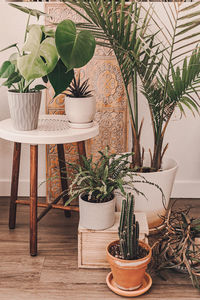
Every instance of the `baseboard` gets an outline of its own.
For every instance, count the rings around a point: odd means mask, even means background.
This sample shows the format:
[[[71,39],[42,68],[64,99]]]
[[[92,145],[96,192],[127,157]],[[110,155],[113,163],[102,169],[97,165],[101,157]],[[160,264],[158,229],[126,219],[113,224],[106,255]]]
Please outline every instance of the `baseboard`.
[[[190,181],[178,180],[176,181],[175,181],[172,192],[172,198],[200,198],[200,181]]]
[[[30,190],[30,184],[29,180],[20,180],[19,184],[19,188],[18,195],[24,197],[25,197],[29,196]],[[11,184],[9,180],[0,180],[0,196],[9,196],[10,194],[10,190]],[[45,183],[43,184],[41,184],[38,188],[38,196],[42,197],[46,196],[46,187]],[[39,180],[39,183],[43,181],[45,180]]]

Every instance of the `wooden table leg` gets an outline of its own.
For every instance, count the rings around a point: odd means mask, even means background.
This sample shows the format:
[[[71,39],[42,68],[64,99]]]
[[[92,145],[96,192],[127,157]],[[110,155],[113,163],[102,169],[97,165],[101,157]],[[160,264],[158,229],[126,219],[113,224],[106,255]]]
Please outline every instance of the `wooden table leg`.
[[[19,173],[20,165],[21,143],[14,143],[13,160],[12,172],[11,189],[10,205],[9,218],[9,227],[10,229],[14,229],[16,224],[16,211],[17,207],[16,203],[18,192]]]
[[[68,190],[68,187],[67,172],[65,158],[64,148],[63,144],[57,144],[57,148],[58,158],[60,174],[61,184],[62,192],[65,192],[63,191]],[[68,195],[65,195],[63,198],[63,205],[69,199]],[[71,212],[69,211],[64,211],[64,213],[66,217],[70,217],[71,216]]]
[[[77,142],[78,147],[78,151],[80,164],[82,164],[82,156],[83,156],[87,157],[86,156],[85,141],[79,141],[81,142]]]
[[[36,256],[37,254],[37,194],[38,174],[38,145],[30,145],[30,252],[31,256]]]

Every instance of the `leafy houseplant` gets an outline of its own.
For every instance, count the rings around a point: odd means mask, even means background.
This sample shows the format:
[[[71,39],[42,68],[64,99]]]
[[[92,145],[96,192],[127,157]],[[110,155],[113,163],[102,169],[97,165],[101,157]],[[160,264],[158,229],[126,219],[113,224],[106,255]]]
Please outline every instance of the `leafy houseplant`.
[[[125,290],[134,290],[139,288],[145,275],[145,271],[147,266],[151,259],[151,250],[150,246],[143,242],[139,240],[139,223],[135,220],[134,207],[134,202],[132,194],[128,194],[126,200],[123,200],[119,228],[118,230],[119,240],[111,242],[107,247],[107,259],[110,264],[114,281],[118,288]]]
[[[76,127],[80,128],[84,127],[84,128],[92,126],[96,110],[96,102],[90,90],[89,89],[89,85],[88,83],[89,79],[87,79],[81,83],[80,74],[80,72],[78,75],[74,77],[69,87],[66,92],[62,93],[66,95],[65,104],[65,111],[71,127]]]
[[[80,225],[89,229],[104,229],[110,227],[114,224],[115,214],[114,216],[115,208],[115,204],[114,193],[118,188],[125,196],[124,185],[130,185],[131,188],[134,188],[133,183],[133,177],[128,167],[129,163],[128,158],[131,154],[124,154],[120,155],[114,154],[109,154],[109,149],[107,146],[104,152],[99,151],[100,158],[95,162],[93,162],[93,157],[87,158],[83,156],[82,159],[82,165],[70,164],[75,174],[69,189],[69,201],[66,202],[66,205],[79,196],[80,221]]]
[[[28,14],[28,19],[25,31],[24,44],[20,50],[16,43],[0,51],[3,51],[14,47],[18,51],[12,54],[8,60],[3,63],[0,72],[0,77],[8,79],[1,85],[7,86],[10,92],[12,103],[16,100],[12,98],[22,93],[25,94],[20,101],[20,106],[16,111],[20,111],[25,103],[24,99],[25,95],[31,93],[31,98],[33,93],[37,92],[45,88],[45,86],[40,84],[32,87],[31,86],[36,78],[42,78],[45,83],[49,80],[55,92],[54,98],[55,97],[66,89],[72,81],[74,74],[73,68],[78,68],[86,64],[93,57],[95,46],[95,39],[87,30],[77,31],[75,24],[69,20],[65,20],[58,24],[55,31],[46,26],[37,24],[29,25],[30,16],[35,16],[38,20],[44,13],[34,9],[31,9],[14,4],[10,4],[11,6],[20,10]],[[81,56],[77,54],[81,51],[83,51],[83,55]],[[30,106],[34,107],[37,101]],[[38,116],[39,110],[38,112],[33,114]]]
[[[189,213],[190,209],[186,208],[188,209],[170,210],[165,220],[166,226],[162,234],[153,245],[152,248],[153,257],[152,262],[152,271],[156,271],[156,273],[161,273],[162,270],[170,268],[175,270],[179,270],[183,272],[188,273],[191,279],[193,286],[200,289],[200,242],[199,244],[200,237],[200,218],[192,218]]]

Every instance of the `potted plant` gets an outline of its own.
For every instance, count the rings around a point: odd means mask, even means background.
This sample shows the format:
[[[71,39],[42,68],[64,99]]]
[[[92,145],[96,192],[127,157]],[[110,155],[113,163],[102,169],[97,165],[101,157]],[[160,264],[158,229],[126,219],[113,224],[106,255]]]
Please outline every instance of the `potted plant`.
[[[101,230],[111,227],[114,223],[115,219],[115,197],[114,192],[118,189],[123,195],[125,192],[123,186],[128,184],[133,189],[133,179],[128,167],[129,163],[128,158],[131,154],[124,154],[120,155],[116,154],[109,154],[109,149],[107,146],[103,152],[99,151],[100,158],[95,162],[93,161],[93,157],[87,158],[83,156],[81,165],[73,164],[69,164],[75,173],[69,188],[69,199],[65,205],[67,205],[74,199],[79,198],[79,205],[80,225],[88,229]]]
[[[49,80],[55,92],[54,98],[66,89],[72,81],[74,74],[73,68],[78,68],[86,64],[93,57],[95,46],[95,39],[89,32],[85,30],[77,32],[75,24],[69,20],[65,20],[58,24],[55,31],[51,29],[47,26],[35,24],[29,25],[30,16],[36,16],[38,20],[44,13],[34,9],[31,9],[14,4],[9,5],[20,10],[28,14],[28,19],[25,31],[24,40],[24,44],[20,50],[17,43],[16,43],[0,51],[3,51],[14,47],[18,52],[12,54],[2,65],[0,71],[0,77],[7,80],[1,85],[8,86],[8,99],[12,121],[16,129],[21,130],[31,130],[37,128],[39,112],[41,100],[41,90],[47,87],[41,84],[33,85],[34,80],[40,78],[46,83]],[[81,57],[76,55],[80,51],[85,52]],[[66,38],[68,42],[66,46]]]
[[[132,194],[127,194],[127,198],[122,201],[122,207],[119,228],[118,230],[119,240],[113,241],[107,246],[107,258],[111,268],[113,280],[118,289],[127,291],[131,291],[138,290],[141,286],[145,275],[145,271],[147,266],[151,259],[151,249],[149,245],[139,240],[139,223],[136,221],[134,211],[134,202]],[[148,289],[151,285],[151,280],[149,275]],[[110,274],[107,279],[107,283],[110,284]]]
[[[191,280],[194,287],[200,289],[200,222],[200,218],[194,218],[190,216],[190,208],[183,209],[174,210],[170,209],[168,214],[165,218],[166,226],[162,233],[156,240],[152,236],[152,259],[151,270],[159,275],[165,269],[169,268],[178,271],[183,272],[188,274]]]
[[[184,107],[194,112],[198,110],[198,99],[194,95],[198,95],[198,85],[200,77],[199,48],[199,41],[198,32],[193,34],[192,30],[198,29],[199,23],[194,18],[200,15],[199,10],[193,14],[193,10],[199,6],[199,2],[185,5],[181,2],[175,2],[171,8],[170,3],[162,5],[166,17],[169,22],[164,22],[157,12],[152,3],[139,3],[132,1],[125,3],[125,0],[105,2],[98,0],[93,3],[71,0],[65,0],[66,5],[80,14],[79,7],[86,12],[85,24],[79,24],[80,28],[86,28],[99,38],[98,44],[113,49],[120,68],[128,103],[133,144],[132,148],[133,154],[132,166],[138,172],[143,172],[145,167],[149,167],[144,175],[149,180],[158,184],[164,192],[167,207],[178,164],[174,160],[165,159],[165,154],[168,147],[167,142],[164,146],[164,137],[175,108],[179,108],[182,115],[186,115]],[[145,156],[145,150],[141,147],[140,142],[143,124],[143,120],[139,110],[138,83],[138,76],[142,84],[141,89],[146,98],[152,122],[153,142],[153,150],[149,149],[148,160]],[[163,220],[158,216],[166,212],[158,195],[150,196],[149,191],[143,190],[149,200],[136,199],[136,211],[146,211],[150,227],[159,225]],[[132,97],[130,91],[130,85],[132,89]],[[168,187],[166,192],[166,181]]]
[[[80,72],[77,76],[77,78],[75,75],[69,87],[66,92],[62,93],[66,95],[65,104],[65,112],[69,121],[69,123],[70,127],[77,128],[88,128],[92,126],[93,126],[93,122],[96,110],[96,102],[94,97],[89,89],[89,85],[88,83],[89,79],[87,79],[81,83],[80,76]]]

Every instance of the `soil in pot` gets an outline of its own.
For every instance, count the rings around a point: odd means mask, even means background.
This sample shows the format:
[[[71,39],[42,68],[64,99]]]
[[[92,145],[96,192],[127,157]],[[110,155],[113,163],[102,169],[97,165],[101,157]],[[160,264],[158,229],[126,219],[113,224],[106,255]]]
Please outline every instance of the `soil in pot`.
[[[93,203],[97,203],[96,197],[94,196],[93,195],[89,201],[88,198],[88,194],[83,194],[81,197],[84,201]],[[114,194],[112,195],[109,196],[111,197],[106,198],[105,201],[99,202],[102,203],[108,202],[112,200],[113,200],[114,196]]]
[[[116,258],[123,259],[123,258],[120,253],[120,244],[118,243],[116,244],[111,245],[109,249],[109,253]],[[144,248],[139,245],[139,252],[137,257],[135,257],[135,259],[139,259],[143,258],[148,255],[148,253],[147,249]]]

